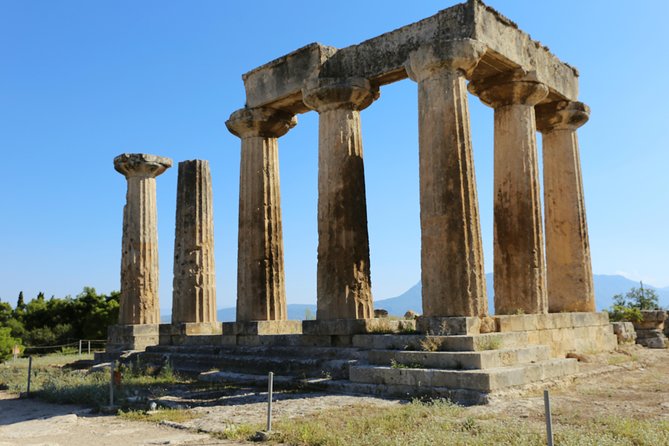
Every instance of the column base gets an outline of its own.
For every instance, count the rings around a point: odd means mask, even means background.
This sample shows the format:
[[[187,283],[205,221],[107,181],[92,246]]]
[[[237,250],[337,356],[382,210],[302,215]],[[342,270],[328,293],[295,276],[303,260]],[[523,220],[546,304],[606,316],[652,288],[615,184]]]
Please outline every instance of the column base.
[[[358,334],[408,333],[412,333],[416,331],[416,325],[414,320],[391,320],[384,318],[377,318],[373,319],[344,319],[322,320],[308,320],[302,321],[302,332],[306,335],[351,336]]]
[[[253,336],[260,335],[275,335],[298,334],[302,334],[302,321],[288,320],[268,320],[264,321],[253,321],[231,322],[226,322],[222,324],[222,335],[249,335]]]
[[[108,341],[106,351],[111,353],[132,350],[144,351],[147,347],[159,344],[159,324],[129,324],[127,325],[113,325],[108,327]]]

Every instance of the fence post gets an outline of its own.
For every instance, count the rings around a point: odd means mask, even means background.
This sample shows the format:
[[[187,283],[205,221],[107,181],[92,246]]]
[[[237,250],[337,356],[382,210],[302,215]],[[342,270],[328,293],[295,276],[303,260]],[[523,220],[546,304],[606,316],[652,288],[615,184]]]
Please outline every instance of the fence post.
[[[549,391],[544,389],[544,394],[545,416],[546,420],[547,440],[547,446],[554,446],[553,440],[552,423],[551,409],[550,402]]]
[[[113,359],[110,364],[110,378],[109,391],[110,407],[113,407],[114,403],[114,376],[115,362]]]
[[[78,354],[80,358],[82,354],[82,341],[83,340],[79,339]]]
[[[91,351],[91,342],[92,341],[88,340],[87,351],[88,355],[90,355]]]
[[[29,356],[28,370],[27,389],[26,394],[28,398],[30,395],[31,382],[32,368],[32,356]]]
[[[267,432],[271,432],[272,418],[272,410],[273,388],[273,372],[269,372],[268,377],[268,401],[267,424]]]

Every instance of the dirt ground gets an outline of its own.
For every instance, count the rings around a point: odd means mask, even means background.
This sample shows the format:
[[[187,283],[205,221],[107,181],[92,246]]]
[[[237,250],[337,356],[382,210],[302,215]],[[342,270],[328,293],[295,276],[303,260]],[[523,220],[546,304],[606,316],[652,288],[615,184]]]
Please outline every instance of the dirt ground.
[[[206,433],[226,431],[241,423],[263,423],[266,416],[266,394],[252,389],[238,389],[224,393],[203,392],[196,395],[176,394],[165,397],[160,401],[161,405],[192,409],[196,418],[185,422],[164,425],[123,420],[115,416],[100,416],[83,407],[55,405],[33,400],[18,399],[15,395],[0,392],[0,446],[19,445],[50,446],[119,445],[231,445],[248,444],[215,439]],[[583,373],[580,377],[553,384],[550,391],[554,421],[559,422],[570,417],[593,417],[601,415],[612,415],[669,420],[669,350],[654,350],[632,347],[623,353],[609,354],[582,358],[589,362],[583,364]],[[310,393],[288,392],[276,394],[273,413],[276,420],[305,416],[329,408],[363,404],[368,407],[388,407],[402,402],[377,398]],[[493,417],[497,414],[509,415],[532,422],[543,423],[543,384],[522,393],[510,392],[497,396],[492,404],[465,409],[468,416]]]

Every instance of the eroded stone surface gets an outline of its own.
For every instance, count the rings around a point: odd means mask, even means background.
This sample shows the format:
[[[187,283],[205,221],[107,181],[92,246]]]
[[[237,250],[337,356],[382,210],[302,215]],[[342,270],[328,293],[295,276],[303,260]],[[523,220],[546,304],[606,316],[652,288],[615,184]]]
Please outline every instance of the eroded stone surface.
[[[119,324],[158,324],[160,320],[158,293],[159,278],[158,257],[156,191],[155,178],[173,165],[171,159],[147,154],[121,154],[114,159],[114,168],[126,177],[128,186],[123,217],[122,254],[121,265],[121,288]]]
[[[211,178],[208,162],[203,160],[180,161],[177,190],[176,220],[175,239],[172,323],[216,323],[216,294],[212,195]]]

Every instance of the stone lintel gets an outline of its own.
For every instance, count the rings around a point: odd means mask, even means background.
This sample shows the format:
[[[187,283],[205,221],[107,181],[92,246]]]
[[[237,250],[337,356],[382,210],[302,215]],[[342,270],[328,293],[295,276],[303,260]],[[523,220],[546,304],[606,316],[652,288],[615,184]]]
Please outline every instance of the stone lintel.
[[[277,335],[302,334],[302,321],[288,320],[265,320],[263,321],[224,322],[222,325],[222,331],[223,335],[249,335],[253,336],[260,335]]]
[[[122,325],[112,325],[108,327],[108,337],[107,352],[113,352],[129,350],[145,350],[147,346],[159,345],[159,324],[124,324]]]
[[[404,65],[412,52],[423,46],[450,40],[475,39],[484,44],[486,49],[481,61],[471,75],[474,80],[483,79],[498,73],[521,68],[527,71],[536,71],[538,81],[546,85],[550,91],[549,100],[576,100],[578,96],[578,73],[576,69],[561,61],[544,46],[519,29],[517,25],[478,0],[470,0],[439,12],[433,16],[357,44],[339,50],[314,43],[250,71],[243,76],[246,90],[248,107],[270,106],[300,114],[308,110],[301,101],[301,89],[305,80],[314,75],[339,78],[360,77],[367,78],[375,86],[385,85],[408,77]]]
[[[306,335],[351,336],[358,334],[389,333],[403,333],[415,331],[415,321],[411,320],[390,320],[383,318],[377,318],[373,319],[343,319],[321,320],[308,320],[302,321],[302,332]]]
[[[246,103],[249,108],[267,105],[294,113],[302,113],[309,110],[303,105],[301,91],[304,81],[316,74],[324,61],[338,50],[336,48],[315,43],[308,45],[245,73],[242,77],[246,91]]]

